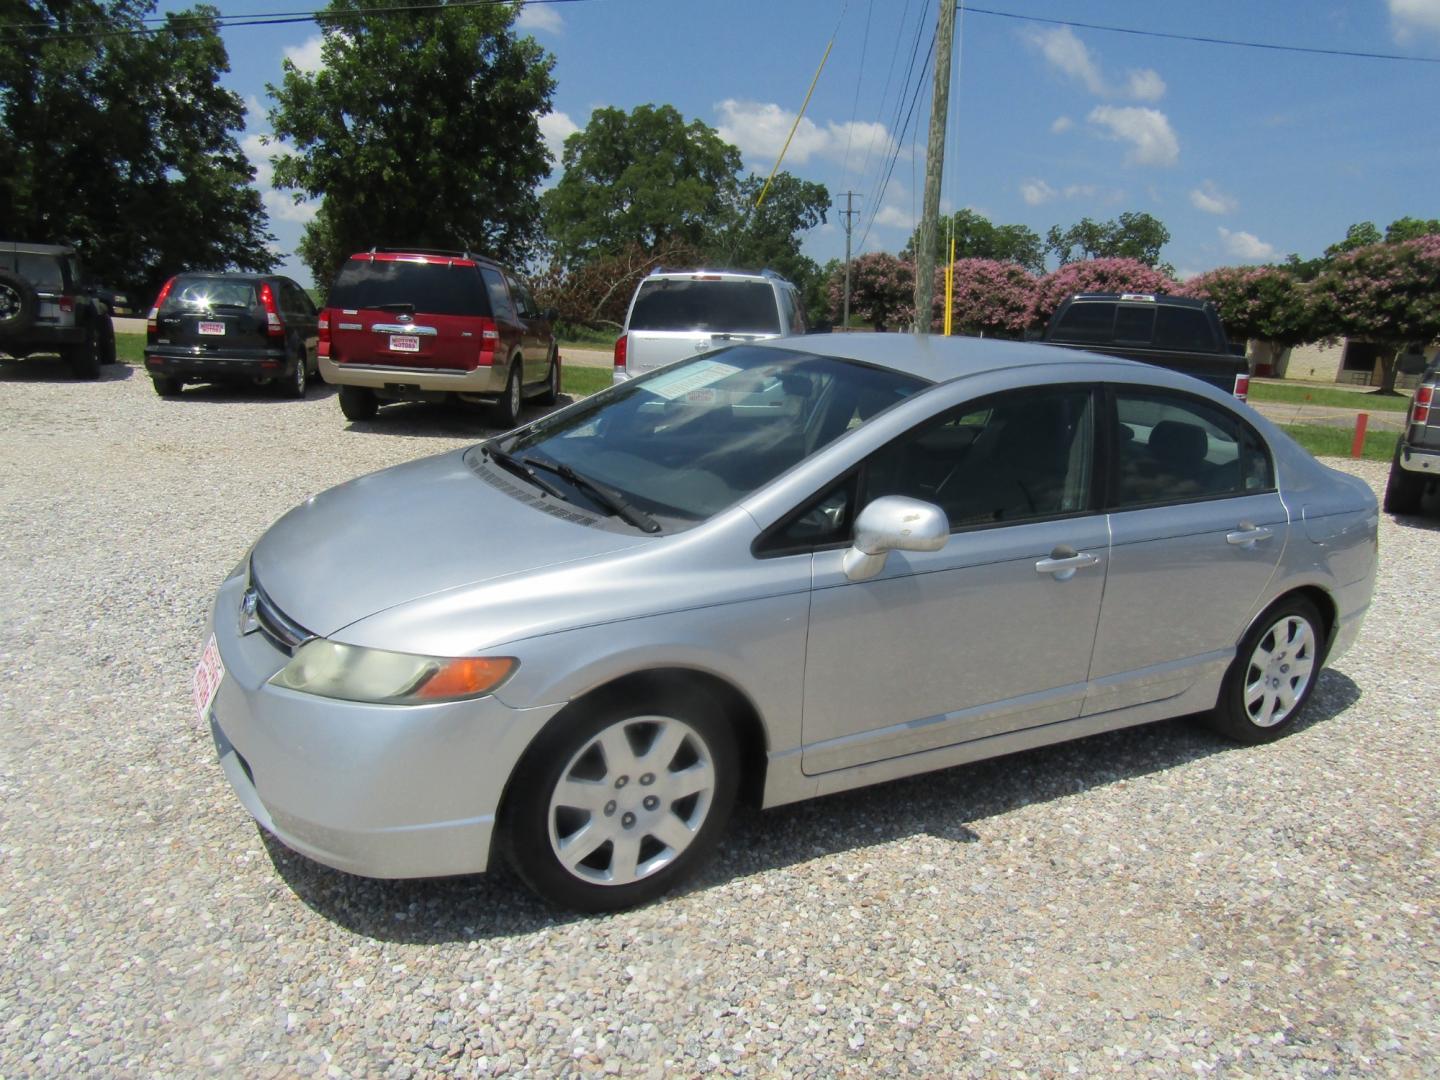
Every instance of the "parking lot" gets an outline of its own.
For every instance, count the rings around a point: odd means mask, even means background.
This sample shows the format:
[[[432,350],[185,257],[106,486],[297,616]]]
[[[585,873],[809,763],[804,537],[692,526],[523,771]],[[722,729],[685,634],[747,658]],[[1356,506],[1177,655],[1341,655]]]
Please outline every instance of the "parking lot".
[[[1360,644],[1323,675],[1302,728],[1271,746],[1240,750],[1186,721],[1167,722],[766,812],[740,811],[716,860],[682,894],[617,917],[579,918],[547,910],[505,871],[474,879],[378,883],[327,870],[266,841],[229,791],[190,701],[190,679],[213,590],[265,526],[306,496],[370,470],[475,442],[486,430],[486,413],[416,405],[383,410],[377,420],[348,425],[328,387],[292,402],[251,390],[196,388],[162,401],[139,369],[110,365],[99,383],[70,382],[58,360],[0,366],[0,1075],[149,1074],[334,1075],[1061,1075],[1119,1071],[1152,1075],[1433,1075],[1440,1052],[1440,617],[1440,519],[1382,519],[1379,588]],[[1380,490],[1388,466],[1364,462],[1344,465]]]

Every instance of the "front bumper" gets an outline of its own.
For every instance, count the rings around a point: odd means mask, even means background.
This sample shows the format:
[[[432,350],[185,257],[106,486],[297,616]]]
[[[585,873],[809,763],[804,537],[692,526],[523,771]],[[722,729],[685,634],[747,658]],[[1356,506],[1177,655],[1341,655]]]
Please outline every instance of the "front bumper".
[[[382,706],[340,701],[276,688],[267,681],[289,658],[262,633],[240,634],[237,615],[245,581],[238,575],[226,581],[217,597],[209,631],[214,632],[226,671],[208,716],[221,767],[247,812],[287,846],[327,866],[363,876],[386,878],[428,877],[481,872],[488,867],[496,817],[507,780],[527,746],[562,705],[514,710],[493,697],[427,706]]]
[[[1440,477],[1440,450],[1426,449],[1408,446],[1402,442],[1396,459],[1399,466],[1404,471]]]
[[[504,393],[509,369],[503,365],[480,365],[472,370],[427,368],[355,363],[336,363],[331,357],[321,356],[318,361],[320,370],[325,381],[331,385],[365,387],[385,394],[388,390],[396,396],[407,396],[415,391],[430,392],[446,392],[496,397]]]

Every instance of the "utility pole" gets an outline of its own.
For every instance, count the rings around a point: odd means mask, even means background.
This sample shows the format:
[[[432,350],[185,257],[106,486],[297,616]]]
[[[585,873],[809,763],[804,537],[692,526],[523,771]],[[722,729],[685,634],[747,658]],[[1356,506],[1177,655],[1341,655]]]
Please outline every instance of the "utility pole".
[[[847,191],[845,195],[847,202],[846,209],[840,212],[843,218],[846,238],[842,326],[842,330],[848,330],[850,314],[851,279],[850,273],[851,267],[851,237],[853,226],[853,219],[859,212],[853,209],[853,200],[856,193]]]
[[[932,107],[927,152],[923,206],[917,241],[915,296],[917,333],[929,333],[935,262],[935,250],[946,138],[956,5],[959,0],[941,0],[939,12]]]

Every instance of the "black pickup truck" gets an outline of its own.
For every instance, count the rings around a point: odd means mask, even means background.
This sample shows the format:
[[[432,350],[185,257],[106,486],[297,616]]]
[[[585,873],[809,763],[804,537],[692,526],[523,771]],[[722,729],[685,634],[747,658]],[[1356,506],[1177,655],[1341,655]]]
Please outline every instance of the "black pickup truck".
[[[1249,367],[1246,359],[1232,351],[1214,307],[1209,301],[1158,294],[1125,293],[1121,294],[1078,294],[1062,302],[1048,322],[1043,338],[1046,343],[1145,362],[1191,375],[1244,400],[1248,395]]]

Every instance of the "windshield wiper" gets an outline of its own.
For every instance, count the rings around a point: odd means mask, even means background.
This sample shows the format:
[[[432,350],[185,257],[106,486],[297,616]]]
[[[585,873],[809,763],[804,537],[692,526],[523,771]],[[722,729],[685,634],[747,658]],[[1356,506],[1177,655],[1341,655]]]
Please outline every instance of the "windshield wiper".
[[[524,465],[547,470],[560,476],[575,486],[584,490],[611,513],[630,524],[650,533],[661,532],[661,526],[653,517],[633,506],[618,492],[577,472],[569,465],[545,461],[535,458],[526,457],[520,460]]]
[[[498,465],[528,481],[546,493],[567,502],[571,501],[563,491],[537,474],[534,468],[516,458],[507,452],[488,445],[482,445],[481,452],[487,455]]]

